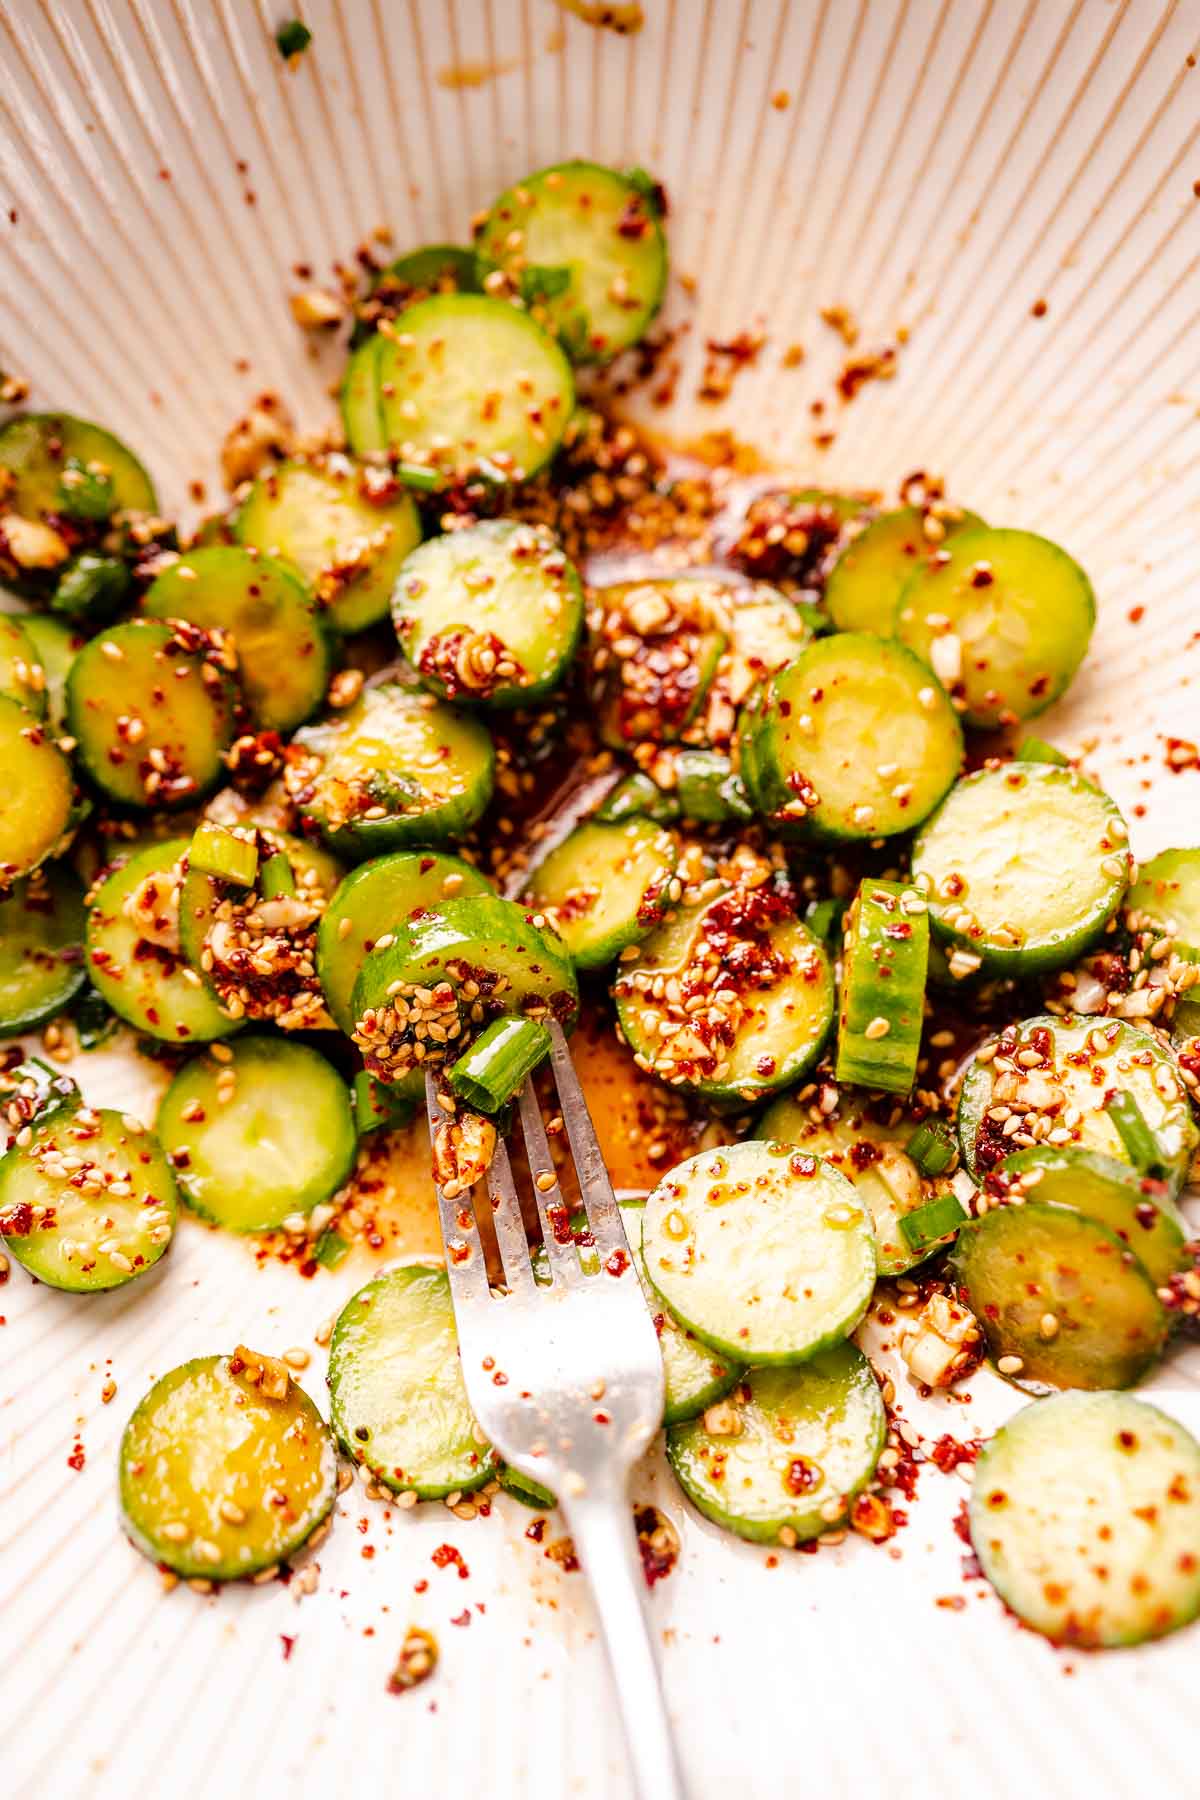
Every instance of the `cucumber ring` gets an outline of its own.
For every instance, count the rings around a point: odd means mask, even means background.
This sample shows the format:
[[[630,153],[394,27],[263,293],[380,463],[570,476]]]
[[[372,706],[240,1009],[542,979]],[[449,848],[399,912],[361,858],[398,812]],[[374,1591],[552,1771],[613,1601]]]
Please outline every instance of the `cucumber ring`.
[[[31,873],[63,847],[79,815],[76,785],[70,762],[44,728],[24,707],[9,698],[0,696],[0,764],[6,776],[0,791],[0,893],[6,891],[17,878]]]
[[[662,919],[678,850],[673,835],[642,816],[620,823],[584,822],[534,867],[522,890],[522,899],[532,908],[549,916],[578,969],[606,967],[625,949],[644,940]]]
[[[744,1363],[717,1354],[685,1328],[663,1304],[647,1274],[642,1249],[642,1223],[645,1210],[645,1201],[622,1201],[621,1208],[628,1241],[658,1335],[664,1368],[664,1400],[663,1425],[667,1427],[694,1419],[727,1394],[746,1373]]]
[[[50,864],[15,885],[0,901],[0,1036],[15,1036],[33,1029],[59,1014],[87,982],[83,946],[86,924],[82,887],[72,872],[60,864]]]
[[[1172,937],[1174,953],[1189,961],[1200,961],[1200,848],[1165,849],[1140,866],[1138,878],[1125,897],[1126,914],[1141,914],[1144,929],[1151,928]]]
[[[1018,1152],[1005,1160],[989,1185],[1031,1196],[1039,1202],[1065,1206],[1102,1222],[1133,1252],[1157,1288],[1168,1286],[1172,1276],[1188,1265],[1184,1247],[1188,1234],[1187,1223],[1162,1183],[1145,1180],[1126,1164],[1087,1149],[1040,1146]]]
[[[0,694],[22,705],[36,719],[44,719],[47,709],[46,682],[45,673],[33,641],[25,627],[25,620],[11,614],[0,613]]]
[[[907,1095],[915,1079],[923,1026],[923,1004],[928,968],[929,924],[927,903],[918,889],[897,882],[863,880],[847,916],[837,1043],[836,1080]]]
[[[907,506],[878,515],[840,551],[825,581],[824,602],[836,631],[870,632],[883,637],[892,637],[900,596],[922,561],[937,551],[946,537],[960,530],[983,527],[985,522],[972,513],[963,511],[956,517],[929,514],[921,507]],[[935,536],[926,535],[926,520]]]

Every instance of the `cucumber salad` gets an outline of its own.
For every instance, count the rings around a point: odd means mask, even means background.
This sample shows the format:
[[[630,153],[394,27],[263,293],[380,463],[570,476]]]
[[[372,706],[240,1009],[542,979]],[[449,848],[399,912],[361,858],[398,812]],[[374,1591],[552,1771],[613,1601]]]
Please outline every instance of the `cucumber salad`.
[[[132,1283],[150,1306],[187,1217],[280,1246],[310,1274],[359,1258],[329,1341],[329,1423],[294,1378],[304,1363],[225,1344],[162,1375],[133,1412],[120,1447],[119,1491],[126,1534],[150,1559],[194,1584],[270,1579],[329,1526],[341,1455],[405,1505],[496,1490],[548,1508],[554,1497],[505,1469],[470,1415],[445,1269],[423,1261],[369,1268],[357,1183],[380,1142],[422,1130],[427,1079],[437,1094],[432,1170],[446,1197],[469,1199],[559,1028],[574,1039],[665,1361],[665,1459],[692,1507],[740,1539],[785,1548],[896,1530],[898,1465],[915,1457],[861,1327],[881,1318],[917,1392],[1007,1381],[1014,1415],[979,1454],[968,1517],[980,1569],[1019,1618],[1057,1643],[1126,1645],[1173,1630],[1200,1613],[1200,1447],[1177,1420],[1129,1392],[1198,1328],[1200,1248],[1181,1204],[1200,1134],[1200,845],[1134,861],[1122,812],[1072,755],[1030,732],[1084,663],[1096,614],[1091,582],[1068,551],[1035,532],[978,517],[920,472],[895,496],[833,491],[665,454],[620,416],[618,399],[670,350],[655,320],[667,287],[666,197],[651,176],[575,160],[532,173],[477,216],[471,244],[418,247],[296,317],[349,323],[338,418],[303,440],[266,396],[226,443],[229,502],[189,532],[165,516],[138,457],[107,429],[65,412],[17,412],[0,438],[0,1033],[4,1034],[0,1234],[9,1257],[68,1304]],[[168,1075],[153,1121],[89,1104],[86,1051],[115,1032]],[[583,1215],[561,1221],[595,1266]]]

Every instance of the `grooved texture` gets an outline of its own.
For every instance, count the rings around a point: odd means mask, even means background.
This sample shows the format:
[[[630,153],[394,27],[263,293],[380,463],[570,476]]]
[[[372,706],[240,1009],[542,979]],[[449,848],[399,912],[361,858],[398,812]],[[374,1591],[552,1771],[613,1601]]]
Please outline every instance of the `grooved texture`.
[[[1200,774],[1163,775],[1163,733],[1196,737],[1200,558],[1200,239],[1200,24],[1194,4],[1133,0],[645,0],[646,29],[631,39],[592,29],[546,0],[306,0],[314,46],[292,74],[271,38],[285,7],[259,0],[0,0],[0,366],[31,377],[35,402],[88,413],[130,437],[174,505],[212,468],[214,445],[253,392],[277,387],[309,423],[325,417],[335,361],[313,353],[286,309],[302,262],[320,277],[376,225],[391,225],[397,247],[463,235],[473,211],[526,169],[571,153],[650,166],[668,183],[675,269],[696,278],[694,295],[674,287],[668,318],[685,326],[675,403],[652,415],[676,439],[727,424],[807,480],[889,489],[918,467],[948,474],[954,494],[994,521],[1042,529],[1076,553],[1097,582],[1101,624],[1087,670],[1046,733],[1098,739],[1093,761],[1129,814],[1139,853],[1195,833]],[[112,1464],[121,1425],[152,1377],[188,1356],[248,1341],[273,1352],[303,1342],[366,1275],[257,1270],[247,1247],[186,1221],[162,1272],[122,1294],[77,1301],[14,1278],[3,1292],[0,1523],[7,1792],[147,1797],[405,1792],[624,1798],[621,1748],[579,1577],[562,1575],[523,1534],[530,1515],[510,1501],[468,1527],[436,1507],[408,1516],[344,1496],[315,1594],[296,1607],[281,1586],[205,1600],[182,1590],[169,1597],[118,1533]],[[1113,1794],[1192,1788],[1195,1634],[1129,1655],[1065,1659],[1020,1631],[962,1574],[951,1518],[966,1487],[928,1470],[896,1558],[858,1542],[768,1569],[763,1553],[717,1537],[654,1468],[636,1483],[684,1528],[684,1565],[651,1599],[668,1644],[665,1677],[695,1794],[858,1796],[884,1781],[892,1794]],[[831,395],[844,350],[817,309],[849,305],[871,349],[909,328],[896,375],[843,408]],[[761,323],[770,341],[721,409],[695,402],[704,342]],[[966,1437],[1012,1410],[1009,1391],[979,1376],[968,1409],[903,1400],[922,1431]],[[385,1683],[408,1623],[434,1629],[444,1656],[436,1681],[401,1699]],[[106,1052],[79,1066],[88,1097],[151,1112],[151,1078]],[[1200,1425],[1196,1366],[1177,1359],[1160,1382],[1164,1405]],[[461,1545],[471,1579],[433,1568],[429,1552],[446,1538]],[[111,1407],[98,1403],[109,1357],[120,1389]],[[446,83],[453,69],[497,72],[475,85]],[[87,1467],[66,1466],[79,1420]],[[782,349],[799,341],[806,361],[781,371]],[[323,1353],[304,1381],[323,1402]],[[935,1596],[967,1593],[965,1612],[937,1608]]]

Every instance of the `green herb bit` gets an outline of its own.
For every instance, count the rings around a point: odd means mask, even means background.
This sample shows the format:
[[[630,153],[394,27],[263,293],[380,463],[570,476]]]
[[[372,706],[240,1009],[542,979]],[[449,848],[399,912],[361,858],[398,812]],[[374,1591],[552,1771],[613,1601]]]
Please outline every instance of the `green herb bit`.
[[[253,841],[239,836],[226,827],[205,821],[195,829],[188,852],[188,865],[191,870],[239,886],[249,888],[254,886],[258,871],[258,853]]]
[[[449,1079],[452,1091],[471,1108],[490,1114],[495,1113],[513,1097],[549,1052],[551,1041],[549,1031],[539,1022],[522,1016],[509,1016],[493,1022],[451,1069]]]

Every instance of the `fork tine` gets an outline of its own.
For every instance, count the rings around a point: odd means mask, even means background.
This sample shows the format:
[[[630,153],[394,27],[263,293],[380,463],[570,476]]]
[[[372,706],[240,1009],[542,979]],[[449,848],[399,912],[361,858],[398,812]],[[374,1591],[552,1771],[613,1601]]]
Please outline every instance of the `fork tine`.
[[[470,1192],[457,1197],[447,1197],[442,1187],[434,1182],[448,1275],[455,1307],[476,1303],[488,1304],[490,1298],[483,1250],[472,1210]],[[425,1076],[426,1101],[431,1150],[439,1127],[447,1122],[447,1116],[438,1104],[436,1079],[430,1071]]]
[[[493,1210],[495,1229],[509,1294],[529,1298],[535,1291],[528,1241],[506,1145],[502,1139],[498,1139],[487,1173],[487,1186]]]
[[[547,1022],[551,1038],[550,1055],[559,1097],[560,1106],[577,1171],[579,1183],[591,1231],[602,1261],[618,1249],[628,1251],[628,1245],[613,1189],[581,1086],[573,1066],[563,1032],[558,1023],[552,1020]]]
[[[560,1233],[568,1213],[558,1182],[543,1191],[538,1185],[538,1176],[544,1172],[554,1175],[554,1167],[540,1107],[531,1078],[523,1086],[519,1098],[520,1114],[528,1161],[533,1179],[533,1189],[542,1228],[543,1243],[553,1279],[570,1286],[583,1278],[575,1244],[561,1241]]]

